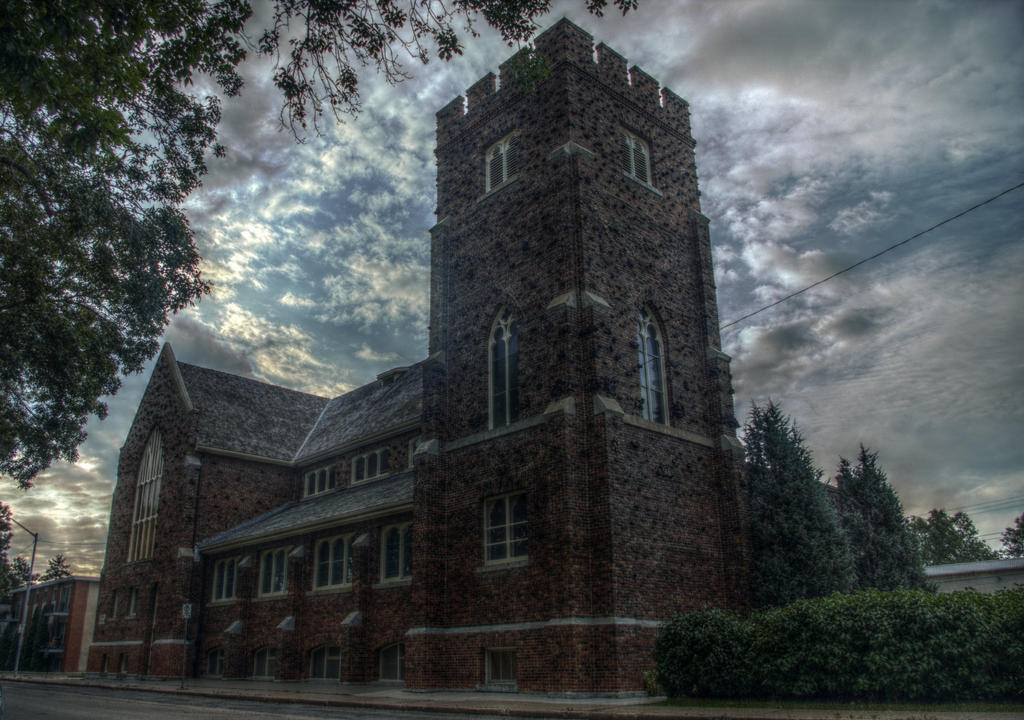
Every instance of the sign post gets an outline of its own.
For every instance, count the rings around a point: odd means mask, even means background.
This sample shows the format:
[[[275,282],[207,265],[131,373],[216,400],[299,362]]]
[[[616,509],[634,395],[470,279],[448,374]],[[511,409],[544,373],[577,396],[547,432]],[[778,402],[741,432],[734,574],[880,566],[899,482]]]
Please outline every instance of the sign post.
[[[192,612],[192,603],[186,603],[182,605],[182,616],[184,621],[183,648],[182,671],[180,689],[184,689],[185,683],[187,660],[187,645],[188,627]]]

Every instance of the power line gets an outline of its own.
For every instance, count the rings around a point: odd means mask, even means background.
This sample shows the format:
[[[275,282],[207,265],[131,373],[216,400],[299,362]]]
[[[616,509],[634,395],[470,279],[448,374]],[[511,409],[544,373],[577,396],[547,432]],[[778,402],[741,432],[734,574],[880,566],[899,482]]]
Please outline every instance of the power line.
[[[783,303],[834,278],[858,267],[922,236],[979,208],[992,202],[1009,193],[1024,187],[1024,181],[935,224],[878,252],[809,285],[782,298],[747,314],[735,320],[720,326],[720,330],[724,330],[756,315]]]

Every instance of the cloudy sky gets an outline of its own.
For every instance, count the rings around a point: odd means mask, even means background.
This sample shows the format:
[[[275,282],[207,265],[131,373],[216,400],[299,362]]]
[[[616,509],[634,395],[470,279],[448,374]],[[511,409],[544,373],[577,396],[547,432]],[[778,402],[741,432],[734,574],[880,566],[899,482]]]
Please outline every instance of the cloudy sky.
[[[599,19],[585,13],[583,0],[565,0],[539,22],[545,28],[564,14],[690,101],[704,212],[711,220],[723,325],[1024,181],[1024,1],[719,1],[641,0],[639,12]],[[428,228],[434,224],[434,112],[511,54],[495,34],[484,32],[451,64],[408,65],[414,78],[395,88],[363,73],[363,114],[299,145],[278,124],[279,102],[266,64],[250,63],[243,98],[225,104],[221,138],[229,155],[212,163],[203,188],[187,204],[214,294],[174,320],[165,335],[181,360],[325,395],[336,395],[373,379],[379,371],[425,357],[428,298]],[[1024,188],[782,305],[723,331],[724,349],[732,355],[738,413],[744,418],[752,402],[777,401],[796,419],[826,476],[862,442],[877,452],[908,513],[925,514],[932,506],[967,510],[990,542],[1024,507]],[[41,534],[40,562],[62,549],[78,573],[99,572],[117,454],[151,370],[126,379],[105,421],[91,421],[78,464],[53,466],[28,493],[2,491],[18,519]],[[18,533],[12,550],[31,548],[25,533]]]

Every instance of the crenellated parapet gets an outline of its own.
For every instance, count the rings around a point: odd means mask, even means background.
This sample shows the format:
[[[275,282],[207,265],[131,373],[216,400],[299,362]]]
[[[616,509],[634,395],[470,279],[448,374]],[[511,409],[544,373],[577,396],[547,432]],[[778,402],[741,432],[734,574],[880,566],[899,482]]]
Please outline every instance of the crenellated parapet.
[[[553,71],[566,64],[614,90],[676,132],[689,137],[689,107],[686,101],[668,88],[662,88],[657,80],[636,65],[629,67],[625,57],[602,42],[595,47],[591,34],[564,18],[535,38],[535,47],[538,54],[547,60]],[[500,65],[499,74],[489,73],[468,89],[465,97],[459,96],[437,113],[437,138],[439,147],[446,143],[491,107],[509,96],[522,93],[515,81],[520,55],[524,49]]]

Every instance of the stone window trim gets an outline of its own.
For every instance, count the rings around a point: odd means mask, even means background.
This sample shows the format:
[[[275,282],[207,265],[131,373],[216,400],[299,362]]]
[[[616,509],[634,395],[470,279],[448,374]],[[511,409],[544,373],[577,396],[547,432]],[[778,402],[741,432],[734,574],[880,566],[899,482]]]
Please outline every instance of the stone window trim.
[[[380,536],[380,582],[374,588],[411,583],[412,574],[411,521],[386,526],[381,529]]]
[[[645,307],[637,314],[637,364],[641,406],[640,417],[645,420],[664,425],[669,424],[667,381],[665,370],[666,361],[664,335],[653,311],[649,307]]]
[[[514,182],[519,177],[521,136],[519,131],[511,133],[489,147],[485,155],[485,194],[490,194]]]
[[[304,478],[303,487],[304,497],[308,497],[332,490],[336,487],[336,474],[332,468],[328,466],[312,469],[304,474]]]
[[[513,425],[519,420],[518,393],[518,324],[510,308],[502,308],[495,318],[489,337],[488,347],[489,407],[489,429],[493,430]]]
[[[487,498],[483,504],[483,549],[485,566],[498,568],[509,567],[521,564],[528,559],[528,517],[526,492],[519,490]]]
[[[312,591],[338,590],[352,587],[353,579],[352,544],[353,533],[318,539],[314,544],[312,578]]]
[[[287,595],[288,589],[288,554],[290,549],[287,545],[266,550],[260,553],[259,570],[259,576],[256,595],[260,598],[278,598]]]
[[[389,447],[381,447],[354,457],[351,462],[351,484],[357,484],[385,477],[390,474]]]
[[[652,182],[650,145],[647,141],[634,132],[621,126],[618,131],[618,148],[619,166],[625,176],[630,178],[649,189],[655,190]]]
[[[238,558],[232,557],[220,559],[214,562],[212,580],[211,603],[227,603],[234,602],[237,598],[237,580]]]
[[[127,563],[152,559],[156,532],[163,465],[163,447],[160,429],[154,428],[151,432],[143,452],[137,476],[136,489]]]

